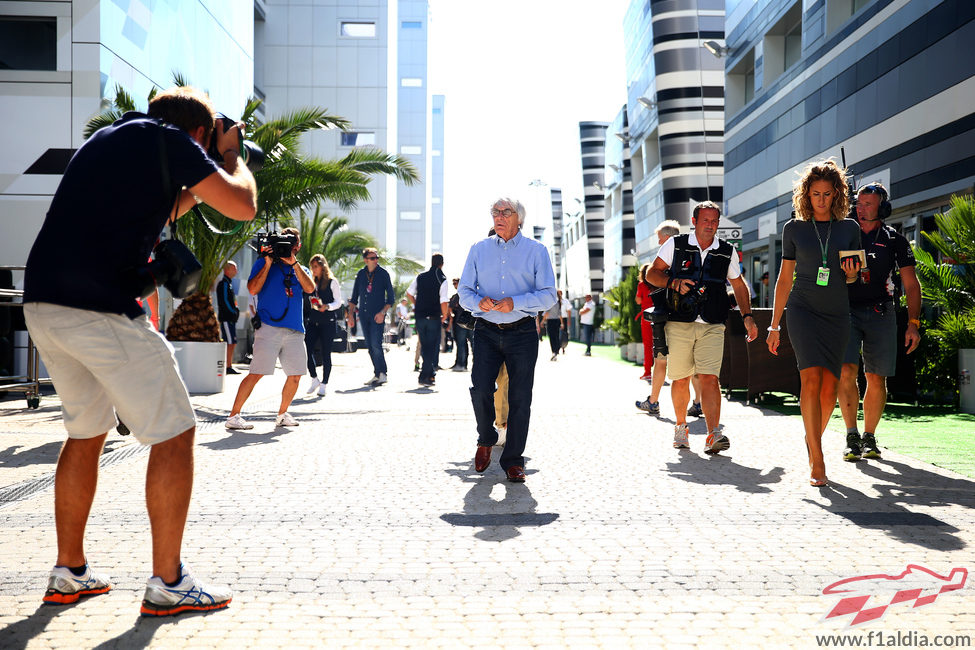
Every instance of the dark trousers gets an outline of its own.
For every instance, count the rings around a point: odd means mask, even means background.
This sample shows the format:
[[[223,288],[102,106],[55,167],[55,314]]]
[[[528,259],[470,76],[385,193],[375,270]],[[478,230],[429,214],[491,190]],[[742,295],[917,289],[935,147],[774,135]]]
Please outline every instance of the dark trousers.
[[[582,329],[583,341],[586,345],[586,352],[590,352],[593,339],[593,325],[589,324],[581,324]]]
[[[417,317],[415,325],[419,339],[422,362],[419,379],[434,379],[439,362],[440,348],[441,322],[439,318],[433,318]]]
[[[365,341],[374,369],[374,375],[378,376],[381,373],[386,373],[387,369],[382,346],[382,342],[385,326],[385,322],[379,323],[375,323],[375,314],[360,314],[359,320]]]
[[[508,388],[508,412],[506,441],[499,463],[504,470],[516,465],[524,467],[524,453],[529,425],[535,367],[538,353],[538,342],[534,321],[528,320],[516,329],[501,330],[485,325],[481,321],[476,322],[472,343],[473,357],[471,398],[477,426],[478,446],[493,446],[498,441],[498,433],[494,426],[495,415],[494,398],[496,382],[502,363],[506,366],[509,381]]]
[[[561,324],[560,319],[546,319],[546,325],[547,333],[549,338],[551,350],[553,355],[558,354],[561,345],[560,338]]]
[[[468,364],[469,346],[468,340],[469,336],[472,332],[458,325],[454,325],[453,330],[456,347],[455,367],[460,367],[467,368]]]
[[[308,360],[309,375],[313,378],[317,378],[316,368],[318,364],[314,353],[316,346],[320,345],[321,349],[322,383],[327,384],[329,380],[332,366],[331,355],[333,342],[336,332],[336,324],[334,319],[317,323],[312,321],[306,322],[305,342]]]

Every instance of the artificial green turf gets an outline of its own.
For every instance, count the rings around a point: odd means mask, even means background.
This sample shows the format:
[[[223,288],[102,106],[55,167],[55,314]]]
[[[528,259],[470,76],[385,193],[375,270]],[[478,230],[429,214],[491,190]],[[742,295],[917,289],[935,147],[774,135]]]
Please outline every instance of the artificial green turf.
[[[887,405],[876,435],[881,450],[887,449],[975,478],[975,415],[960,413],[957,408],[939,405],[918,405],[892,403]],[[801,417],[797,399],[790,395],[773,393],[764,395],[758,405],[784,414]],[[609,359],[636,368],[643,368],[639,364],[621,359],[619,347],[614,345],[596,344],[592,346],[592,356]],[[830,421],[830,428],[843,433],[846,429],[840,410],[837,406]],[[565,353],[583,355],[584,344],[571,342]],[[862,433],[862,410],[859,414],[858,425]]]

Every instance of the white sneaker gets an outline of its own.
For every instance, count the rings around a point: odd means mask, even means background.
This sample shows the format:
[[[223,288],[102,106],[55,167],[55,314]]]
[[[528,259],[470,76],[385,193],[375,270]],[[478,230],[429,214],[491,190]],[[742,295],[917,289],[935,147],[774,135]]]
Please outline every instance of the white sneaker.
[[[673,443],[674,448],[681,449],[689,449],[688,428],[687,424],[680,424],[675,426],[674,440]]]
[[[107,593],[111,587],[106,576],[94,574],[86,563],[84,573],[80,576],[75,575],[68,567],[60,566],[55,566],[50,573],[47,589],[42,601],[47,604],[69,604],[78,601],[80,597]]]
[[[368,386],[373,385],[378,385],[379,377],[375,375],[369,379],[365,382],[364,381],[364,385]]]
[[[311,383],[311,384],[307,390],[307,394],[312,394],[318,389],[321,384],[321,382],[318,378],[314,378]]]
[[[206,611],[222,609],[228,606],[232,599],[233,593],[228,587],[213,587],[193,578],[188,569],[182,563],[180,567],[181,579],[177,585],[170,587],[157,576],[153,576],[148,580],[141,611],[142,616],[169,616],[188,611]]]
[[[327,391],[327,384],[321,384],[318,388],[318,395],[321,396],[325,396]]]
[[[380,373],[375,379],[374,381],[375,385],[381,385],[386,383],[387,381],[387,377],[386,373]]]
[[[498,440],[494,445],[498,447],[503,447],[506,442],[506,433],[507,429],[505,425],[505,427],[495,427],[499,435]]]
[[[279,414],[276,419],[275,422],[276,427],[294,427],[299,426],[299,422],[292,416],[286,412],[285,413]]]
[[[244,419],[239,413],[228,418],[225,424],[225,428],[232,430],[246,430],[253,429],[254,425],[247,422]]]

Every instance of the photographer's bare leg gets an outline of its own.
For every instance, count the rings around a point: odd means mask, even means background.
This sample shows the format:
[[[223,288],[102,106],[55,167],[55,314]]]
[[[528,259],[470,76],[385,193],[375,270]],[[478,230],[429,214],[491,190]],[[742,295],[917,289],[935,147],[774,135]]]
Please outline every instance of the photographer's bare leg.
[[[875,433],[886,406],[887,397],[886,376],[870,373],[865,373],[866,387],[863,399],[864,423],[864,432]]]
[[[697,379],[697,396],[699,397],[709,433],[713,432],[720,422],[721,400],[720,386],[717,375],[700,374],[695,376]]]
[[[193,448],[195,431],[195,426],[166,441],[152,446],[148,463],[146,482],[146,499],[153,540],[153,575],[160,577],[163,581],[172,583],[180,578],[179,572],[181,546],[193,485]]]
[[[243,407],[256,385],[264,375],[254,373],[250,373],[244,377],[239,386],[237,394],[229,417],[231,417],[240,413]]]
[[[68,439],[61,450],[56,471],[55,486],[55,513],[58,551],[57,566],[78,567],[87,563],[84,548],[84,532],[96,490],[99,460],[108,432],[92,438],[86,439]]]
[[[294,375],[287,377],[282,390],[282,397],[278,415],[281,415],[287,411],[291,404],[298,388],[302,375]]]
[[[671,392],[676,418],[676,425],[686,424],[686,416],[688,401],[690,397],[690,377],[686,377],[678,380],[673,380],[671,384]]]
[[[665,356],[658,356],[654,361],[652,373],[651,390],[649,398],[650,402],[658,402],[660,392],[663,386],[665,380],[667,361]]]

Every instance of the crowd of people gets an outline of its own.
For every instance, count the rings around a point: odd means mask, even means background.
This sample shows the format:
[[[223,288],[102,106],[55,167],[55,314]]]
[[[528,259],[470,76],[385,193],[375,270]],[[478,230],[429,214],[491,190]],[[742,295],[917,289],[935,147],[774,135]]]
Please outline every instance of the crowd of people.
[[[146,502],[151,526],[153,574],[148,580],[140,613],[148,617],[225,608],[232,600],[232,590],[196,579],[180,557],[193,480],[194,411],[170,349],[148,320],[118,270],[144,263],[160,230],[201,201],[234,220],[252,220],[256,212],[256,183],[238,157],[242,123],[225,129],[205,94],[183,87],[156,94],[146,114],[130,113],[88,139],[69,164],[26,264],[24,318],[61,398],[68,437],[59,457],[55,482],[57,557],[43,600],[49,604],[67,604],[111,589],[110,580],[89,568],[83,535],[96,488],[99,458],[109,431],[121,417],[138,440],[151,447],[146,475]],[[882,221],[891,211],[886,189],[876,182],[860,189],[855,220],[849,218],[844,170],[826,160],[808,167],[794,189],[795,217],[782,228],[783,254],[766,345],[772,354],[779,352],[782,322],[787,324],[801,379],[800,402],[813,486],[827,484],[821,434],[839,398],[848,429],[845,460],[880,456],[875,434],[886,400],[885,377],[893,375],[897,344],[890,276],[898,268],[907,298],[910,323],[904,341],[909,353],[917,347],[920,293],[909,245]],[[509,482],[524,482],[535,370],[542,330],[549,335],[553,363],[565,352],[573,309],[557,286],[552,262],[545,246],[521,233],[526,214],[521,201],[504,196],[491,204],[492,231],[471,247],[451,296],[440,253],[412,283],[398,305],[391,280],[375,249],[365,248],[344,316],[349,333],[360,329],[373,369],[365,384],[377,388],[388,382],[383,340],[393,313],[392,331],[404,336],[412,302],[420,358],[418,384],[435,387],[444,330],[449,331],[456,347],[453,371],[470,370],[470,396],[476,427],[473,468],[486,472],[496,446],[503,445],[497,462]],[[677,222],[664,222],[656,231],[660,248],[653,262],[642,267],[636,299],[645,314],[643,380],[651,382],[650,396],[636,405],[652,415],[660,415],[660,392],[667,374],[676,419],[673,447],[689,448],[687,417],[703,415],[708,429],[703,451],[717,455],[732,444],[722,428],[719,377],[731,296],[741,313],[750,343],[759,336],[735,246],[717,237],[721,208],[708,200],[693,208],[692,231],[681,235]],[[332,368],[331,355],[344,300],[342,289],[322,254],[312,255],[309,269],[298,262],[302,233],[284,229],[290,248],[263,249],[246,279],[255,338],[248,373],[241,380],[226,422],[227,429],[252,429],[241,413],[256,384],[280,363],[285,375],[275,426],[299,426],[289,409],[304,374],[310,375],[308,392],[326,396]],[[240,312],[232,287],[238,266],[229,261],[216,288],[218,317],[226,343],[230,373]],[[591,355],[596,309],[593,295],[586,295],[578,314],[586,356]],[[58,265],[79,248],[113,250],[114,256],[97,256],[68,275]],[[867,379],[862,438],[857,427],[856,368],[862,353]],[[90,193],[106,175],[117,180],[113,193]],[[212,139],[223,160],[216,161],[205,153]],[[161,408],[145,408],[147,394]]]

